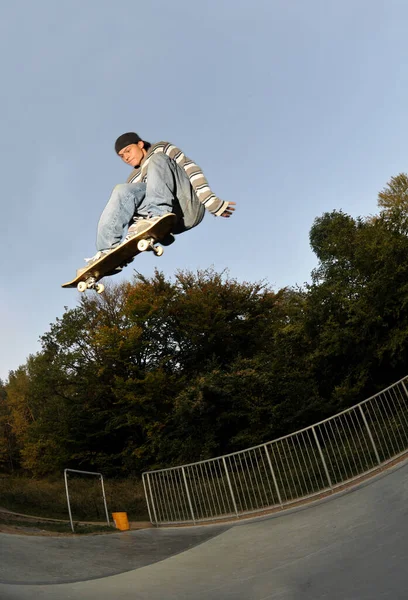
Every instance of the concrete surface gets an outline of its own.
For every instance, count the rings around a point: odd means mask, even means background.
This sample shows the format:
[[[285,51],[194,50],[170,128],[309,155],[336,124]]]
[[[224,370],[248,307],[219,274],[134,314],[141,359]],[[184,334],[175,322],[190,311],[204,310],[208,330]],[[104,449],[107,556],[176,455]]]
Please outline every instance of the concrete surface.
[[[378,600],[383,599],[402,600],[408,597],[408,462],[397,468],[345,493],[307,507],[276,516],[230,525],[145,530],[102,536],[67,538],[31,537],[0,534],[0,600],[7,600],[177,600],[270,600]]]

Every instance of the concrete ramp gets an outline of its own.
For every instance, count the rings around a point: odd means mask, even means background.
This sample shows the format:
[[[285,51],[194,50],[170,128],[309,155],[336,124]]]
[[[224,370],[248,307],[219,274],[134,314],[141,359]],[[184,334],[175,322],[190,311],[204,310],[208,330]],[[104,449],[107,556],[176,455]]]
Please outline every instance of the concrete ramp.
[[[341,495],[280,515],[236,524],[140,531],[83,538],[56,538],[13,536],[4,534],[0,536],[0,599],[5,600],[173,600],[270,600],[375,600],[383,599],[402,600],[408,597],[408,462]]]

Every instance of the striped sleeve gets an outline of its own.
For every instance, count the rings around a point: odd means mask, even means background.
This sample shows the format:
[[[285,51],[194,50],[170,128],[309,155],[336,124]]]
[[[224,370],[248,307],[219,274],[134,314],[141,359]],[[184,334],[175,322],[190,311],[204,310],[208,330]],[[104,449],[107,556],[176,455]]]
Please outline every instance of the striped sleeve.
[[[218,198],[212,191],[207,180],[199,166],[185,155],[179,148],[169,143],[161,142],[154,151],[161,151],[175,161],[185,171],[196,194],[200,202],[204,205],[207,210],[216,216],[221,216],[228,206],[229,203]]]

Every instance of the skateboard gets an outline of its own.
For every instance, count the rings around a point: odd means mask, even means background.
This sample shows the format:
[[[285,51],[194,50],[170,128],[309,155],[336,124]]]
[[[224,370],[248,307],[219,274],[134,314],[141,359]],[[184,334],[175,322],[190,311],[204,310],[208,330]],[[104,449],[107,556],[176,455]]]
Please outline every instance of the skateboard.
[[[98,283],[103,277],[114,274],[116,269],[125,266],[131,262],[135,256],[146,251],[153,251],[156,256],[161,256],[164,251],[163,247],[156,242],[164,240],[170,233],[176,221],[176,215],[171,213],[164,216],[154,223],[151,227],[140,234],[121,244],[109,253],[103,256],[83,271],[72,280],[62,284],[62,288],[72,288],[77,287],[79,292],[83,292],[88,289],[92,289],[101,294],[105,288],[102,283]]]

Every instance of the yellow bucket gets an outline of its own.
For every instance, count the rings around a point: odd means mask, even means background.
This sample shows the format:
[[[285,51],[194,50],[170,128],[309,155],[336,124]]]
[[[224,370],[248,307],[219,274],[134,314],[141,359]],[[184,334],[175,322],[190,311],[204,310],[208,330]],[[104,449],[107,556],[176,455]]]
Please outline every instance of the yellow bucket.
[[[114,512],[116,513],[112,513],[112,515],[115,525],[116,528],[122,531],[130,530],[128,518],[126,512]]]

